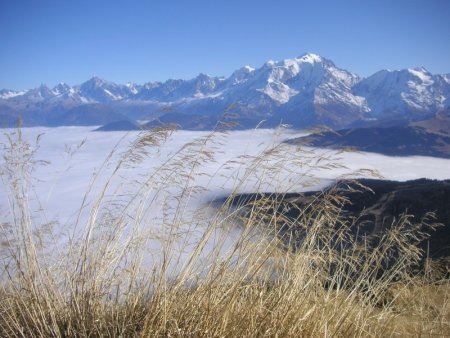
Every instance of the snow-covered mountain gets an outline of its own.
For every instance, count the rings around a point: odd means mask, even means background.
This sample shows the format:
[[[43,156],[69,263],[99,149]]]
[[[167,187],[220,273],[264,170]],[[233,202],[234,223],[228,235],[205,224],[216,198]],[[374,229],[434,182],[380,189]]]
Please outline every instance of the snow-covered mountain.
[[[18,116],[22,116],[25,124],[32,125],[38,124],[55,125],[70,123],[91,123],[122,120],[148,120],[168,114],[173,123],[185,119],[185,115],[202,116],[202,122],[207,117],[210,126],[232,107],[232,111],[241,116],[237,119],[247,127],[255,126],[260,120],[266,120],[266,127],[288,122],[297,127],[326,124],[332,127],[344,127],[356,122],[402,116],[407,119],[418,119],[432,115],[450,105],[450,75],[432,75],[423,68],[408,69],[397,71],[382,71],[362,80],[358,75],[337,67],[333,62],[318,55],[309,53],[298,57],[277,62],[269,61],[258,68],[247,66],[240,68],[227,77],[214,77],[202,74],[191,80],[168,80],[164,82],[151,82],[140,85],[131,83],[118,84],[95,77],[79,85],[73,86],[61,83],[51,89],[44,85],[37,88],[24,91],[0,90],[0,125],[8,124]],[[72,117],[68,122],[64,114],[69,110]],[[76,116],[77,112],[84,115]]]
[[[397,71],[382,70],[356,84],[353,88],[353,92],[357,95],[365,97],[370,107],[371,114],[375,117],[388,114],[408,115],[421,116],[444,109],[449,104],[450,94],[448,78],[444,75],[433,75],[421,66],[420,68],[408,69]]]
[[[218,87],[223,82],[223,78],[213,77],[203,74],[199,74],[196,78],[189,80],[175,80],[171,79],[163,83],[159,82],[153,83],[145,83],[142,87],[134,96],[128,97],[131,99],[137,99],[145,101],[157,101],[165,103],[172,103],[185,100],[200,99],[204,98],[211,94],[216,92]]]

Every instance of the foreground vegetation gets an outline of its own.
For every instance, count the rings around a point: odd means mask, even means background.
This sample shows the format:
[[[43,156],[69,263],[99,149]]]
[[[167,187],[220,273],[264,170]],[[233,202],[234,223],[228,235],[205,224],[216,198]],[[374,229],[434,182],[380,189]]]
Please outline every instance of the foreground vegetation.
[[[346,201],[332,189],[319,201],[314,201],[294,219],[270,211],[280,209],[275,198],[259,199],[250,205],[238,207],[230,203],[250,178],[257,174],[260,189],[283,180],[286,188],[286,176],[278,176],[286,164],[295,183],[311,184],[310,171],[315,168],[332,169],[339,165],[332,159],[317,156],[301,148],[286,161],[289,145],[276,143],[256,156],[237,159],[243,172],[230,196],[214,213],[186,211],[193,195],[202,193],[202,189],[195,185],[195,177],[202,174],[202,167],[215,159],[214,147],[227,133],[216,132],[186,144],[172,155],[161,167],[152,170],[126,198],[112,189],[114,180],[120,179],[122,171],[138,165],[160,148],[172,133],[172,129],[158,129],[142,133],[128,150],[120,155],[102,188],[89,203],[88,193],[79,210],[90,209],[86,222],[79,216],[70,235],[63,239],[56,238],[52,223],[35,217],[29,202],[33,184],[33,167],[44,163],[35,160],[37,146],[24,141],[20,129],[9,136],[9,142],[3,150],[1,178],[9,200],[9,212],[1,226],[0,337],[217,337],[402,336],[450,336],[450,288],[447,267],[426,259],[419,245],[436,226],[431,217],[419,221],[405,214],[395,219],[392,227],[378,237],[375,247],[369,239],[355,237],[353,230],[359,220],[345,216],[342,207]],[[164,217],[162,225],[156,222],[161,205]],[[111,164],[111,154],[105,161],[105,167]]]

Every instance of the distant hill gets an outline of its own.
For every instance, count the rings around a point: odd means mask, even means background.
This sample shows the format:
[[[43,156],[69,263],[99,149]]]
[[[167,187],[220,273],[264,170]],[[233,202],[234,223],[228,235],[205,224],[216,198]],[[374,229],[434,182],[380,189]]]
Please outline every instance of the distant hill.
[[[328,131],[290,140],[286,142],[293,144],[303,144],[315,147],[320,147],[336,149],[353,148],[357,150],[371,152],[379,153],[392,156],[412,156],[414,155],[450,158],[450,119],[443,113],[439,113],[436,117],[418,122],[415,122],[405,126],[354,128],[335,131]]]
[[[149,129],[169,124],[173,124],[177,125],[180,129],[191,130],[211,130],[215,128],[218,121],[218,117],[214,115],[210,115],[186,114],[174,112],[170,112],[165,114],[159,118],[153,120],[143,125],[144,129]]]
[[[127,120],[123,120],[121,121],[117,121],[106,124],[94,130],[97,131],[129,131],[142,130],[142,128],[138,125],[134,123]]]
[[[346,187],[333,192],[336,194],[347,198],[348,202],[343,206],[342,213],[347,217],[353,217],[358,220],[351,230],[355,236],[379,236],[392,226],[394,218],[398,219],[399,215],[403,213],[414,216],[414,221],[420,221],[429,211],[436,212],[436,221],[445,225],[430,233],[429,241],[422,243],[422,248],[429,252],[430,257],[437,258],[450,257],[450,180],[441,181],[424,179],[403,182],[368,179],[361,179],[356,181],[343,181],[338,183],[337,187]],[[245,194],[236,196],[232,200],[232,206],[249,206],[261,199],[277,200],[277,210],[268,208],[267,212],[272,216],[280,213],[293,220],[299,219],[305,209],[312,208],[323,199],[327,192],[317,191],[302,193],[276,194]],[[360,184],[370,189],[361,189]],[[350,191],[346,186],[350,186],[354,189]]]
[[[443,110],[437,113],[435,117],[411,123],[411,126],[422,128],[430,132],[446,136],[450,136],[450,108],[445,109],[447,110]]]
[[[236,129],[245,129],[251,126],[256,127],[256,121],[253,120],[244,116],[239,116],[232,114],[209,115],[191,114],[186,114],[175,112],[169,112],[160,117],[149,122],[143,125],[144,130],[159,126],[168,125],[168,124],[177,125],[179,129],[192,130]]]

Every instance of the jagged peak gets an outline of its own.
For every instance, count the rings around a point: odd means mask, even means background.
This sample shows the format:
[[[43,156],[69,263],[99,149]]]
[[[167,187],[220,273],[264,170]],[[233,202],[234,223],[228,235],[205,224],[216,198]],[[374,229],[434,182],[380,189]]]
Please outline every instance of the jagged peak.
[[[266,61],[263,66],[264,67],[272,67],[276,65],[277,63],[277,62],[271,59],[271,60]]]
[[[424,75],[428,76],[432,76],[432,75],[425,67],[421,66],[420,67],[416,67],[391,70],[393,69],[383,69],[376,72],[372,75],[370,76],[385,74],[385,75],[390,74],[410,74],[414,76],[420,76]]]
[[[67,83],[63,82],[59,82],[54,88],[54,89],[61,88],[70,88],[70,87]]]
[[[279,61],[269,60],[261,67],[264,68],[288,67],[293,66],[297,68],[303,64],[318,65],[322,67],[336,67],[333,62],[317,54],[313,53],[305,53],[300,56],[290,59],[286,59]]]
[[[69,85],[64,82],[61,82],[52,88],[52,92],[56,95],[60,95],[71,90],[71,88]]]
[[[50,88],[45,84],[41,83],[39,87],[37,88],[40,90],[47,90]]]
[[[208,79],[213,77],[205,73],[202,72],[195,78],[200,79],[204,79],[208,78]]]
[[[254,68],[250,66],[246,65],[246,66],[240,68],[236,70],[232,73],[231,77],[239,76],[240,75],[247,74],[251,73],[255,71],[255,68]]]
[[[421,66],[421,67],[408,68],[407,71],[412,74],[416,76],[419,76],[420,74],[431,75],[431,74],[425,67]]]
[[[146,89],[153,89],[159,87],[164,83],[160,81],[156,81],[154,82],[148,82],[143,84],[142,87]]]
[[[421,66],[417,67],[409,68],[417,71],[427,72],[427,73],[429,72],[424,66]]]
[[[301,62],[316,63],[323,62],[325,59],[319,55],[314,53],[304,53],[304,54],[296,58],[296,60],[303,61]]]
[[[245,81],[245,80],[249,74],[253,73],[256,70],[252,67],[247,65],[245,66],[240,68],[234,71],[229,78],[233,84],[237,84],[242,82]]]
[[[93,76],[87,81],[83,84],[93,84],[98,86],[103,85],[110,83],[110,82],[97,76]]]
[[[412,68],[408,68],[397,70],[385,69],[378,71],[365,79],[374,78],[381,78],[394,76],[401,77],[409,78],[413,77],[422,81],[431,81],[432,74],[424,67],[416,67]]]

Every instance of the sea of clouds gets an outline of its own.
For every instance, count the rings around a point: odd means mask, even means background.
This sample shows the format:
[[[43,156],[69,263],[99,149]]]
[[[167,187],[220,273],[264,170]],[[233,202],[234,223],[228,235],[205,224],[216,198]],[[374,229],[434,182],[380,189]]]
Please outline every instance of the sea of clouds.
[[[152,134],[148,132],[93,132],[93,127],[68,127],[48,128],[38,127],[22,129],[23,138],[36,148],[35,159],[46,162],[37,162],[30,177],[28,199],[33,220],[39,223],[55,221],[58,233],[71,236],[96,216],[99,220],[102,214],[120,212],[128,205],[127,213],[137,213],[126,216],[142,224],[151,224],[154,234],[163,234],[171,229],[167,225],[177,222],[178,228],[193,232],[189,240],[192,246],[207,227],[207,223],[196,222],[199,218],[197,213],[202,213],[203,220],[214,217],[214,208],[209,203],[233,193],[249,193],[257,191],[274,192],[293,192],[322,189],[341,177],[370,177],[376,172],[384,178],[394,180],[407,180],[421,178],[450,179],[450,160],[430,157],[391,157],[373,153],[339,152],[333,150],[305,148],[284,144],[284,140],[306,135],[299,131],[279,129],[262,129],[217,133],[186,131],[175,131],[160,140],[160,145],[152,145]],[[11,213],[13,206],[10,193],[10,183],[7,176],[3,175],[0,196],[0,222],[12,222]],[[14,140],[15,129],[3,129],[0,138],[0,151],[5,155],[9,146],[8,135]],[[230,242],[239,237],[239,230],[229,230]],[[93,207],[101,199],[99,215],[92,213]],[[160,250],[161,246],[154,243],[155,250]],[[6,163],[2,155],[2,167]]]

